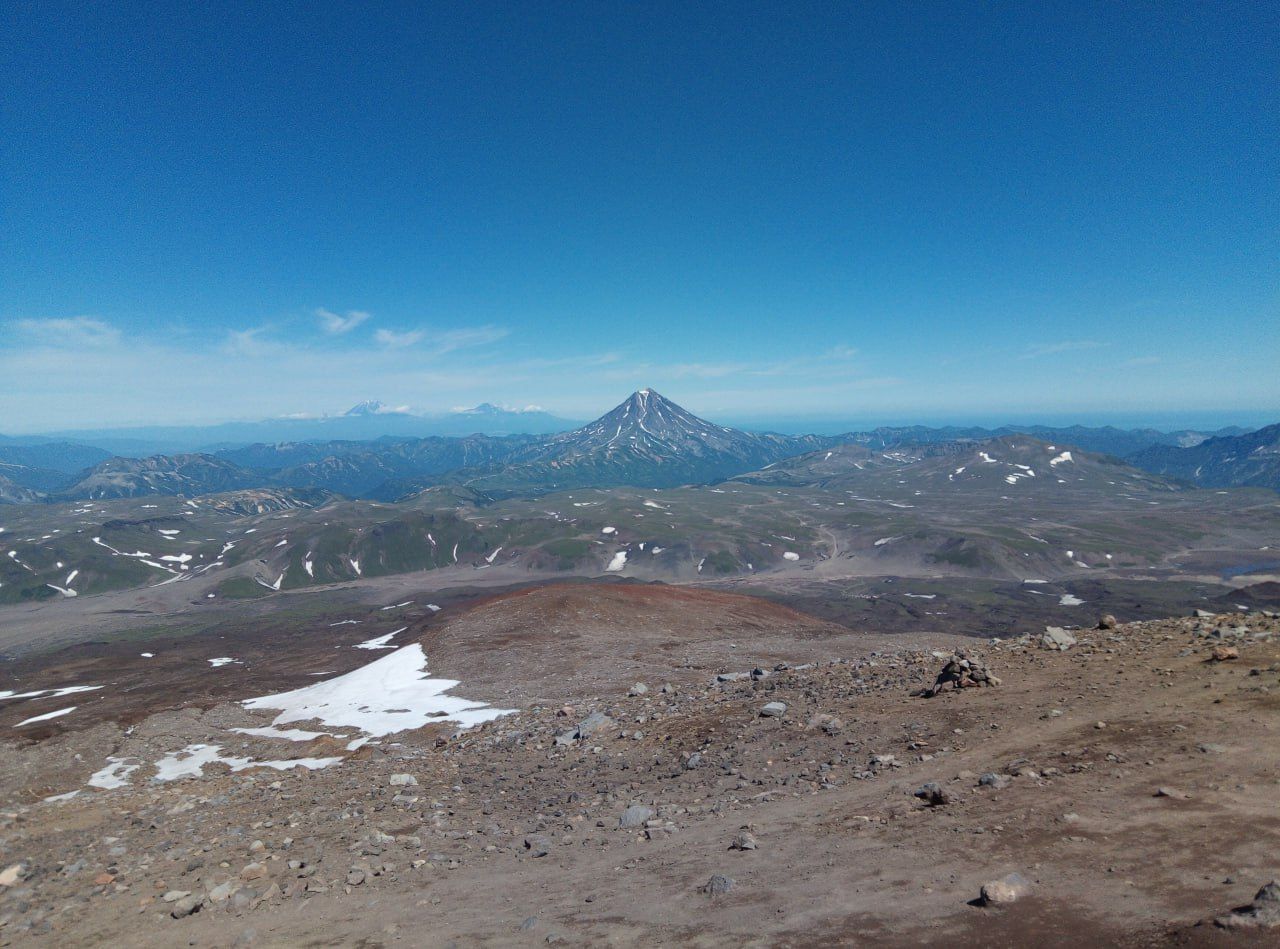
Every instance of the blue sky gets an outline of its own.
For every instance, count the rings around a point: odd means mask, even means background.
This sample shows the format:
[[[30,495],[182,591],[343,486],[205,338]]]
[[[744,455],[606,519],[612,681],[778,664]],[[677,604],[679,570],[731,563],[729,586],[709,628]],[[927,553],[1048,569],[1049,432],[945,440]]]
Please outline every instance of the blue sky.
[[[0,431],[336,412],[365,397],[435,411],[486,400],[590,418],[646,384],[710,417],[900,419],[1280,417],[1280,15],[1274,5],[1210,3],[946,4],[263,4],[17,4],[0,12],[7,47],[0,131]]]

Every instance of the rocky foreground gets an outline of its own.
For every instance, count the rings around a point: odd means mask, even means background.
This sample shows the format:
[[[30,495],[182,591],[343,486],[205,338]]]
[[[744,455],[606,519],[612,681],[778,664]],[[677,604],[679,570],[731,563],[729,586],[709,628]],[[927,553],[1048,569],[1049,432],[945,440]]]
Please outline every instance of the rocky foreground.
[[[150,782],[14,806],[0,814],[0,945],[730,945],[1202,945],[1277,945],[1280,930],[1280,809],[1280,618],[1257,612],[1061,630],[1010,641],[977,641],[967,650],[876,653],[811,665],[728,668],[712,680],[682,672],[610,695],[578,696],[562,707],[531,707],[464,732],[435,725],[348,753],[328,737],[298,746],[297,756],[343,755],[342,763],[319,770],[230,770],[216,763],[186,781]],[[218,708],[156,716],[136,726],[139,737],[180,727],[188,738],[230,714]],[[4,750],[4,769],[19,769],[46,744]]]

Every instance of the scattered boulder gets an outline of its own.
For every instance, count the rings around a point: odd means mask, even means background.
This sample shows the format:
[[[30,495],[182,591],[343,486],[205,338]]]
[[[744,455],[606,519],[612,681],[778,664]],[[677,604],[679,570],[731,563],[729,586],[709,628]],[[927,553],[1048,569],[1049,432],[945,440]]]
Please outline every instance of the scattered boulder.
[[[1019,872],[1013,872],[1000,879],[985,883],[981,888],[980,900],[983,905],[988,905],[1012,903],[1025,896],[1030,890],[1030,883]]]
[[[759,714],[762,717],[779,717],[785,714],[787,707],[785,703],[774,701],[766,704],[760,709]]]
[[[983,773],[979,779],[978,785],[984,787],[990,787],[996,790],[1001,790],[1008,786],[1012,780],[1008,775],[1001,774],[994,772]]]
[[[1063,627],[1046,627],[1045,633],[1041,637],[1041,645],[1047,649],[1065,651],[1076,645],[1078,641],[1076,637]]]
[[[1280,927],[1280,881],[1273,880],[1262,887],[1256,894],[1252,903],[1214,920],[1216,926],[1229,929],[1268,929]]]
[[[15,863],[0,872],[0,886],[9,887],[14,885],[21,880],[24,874],[25,868],[21,863]]]
[[[1096,628],[1100,630],[1115,630],[1118,626],[1118,622],[1115,616],[1111,614],[1105,614],[1100,617]]]
[[[648,693],[649,690],[647,685],[642,682],[636,682],[630,689],[628,694],[633,697],[642,696]]]
[[[389,780],[389,785],[393,787],[414,786],[418,786],[418,781],[413,775],[405,773],[392,774]]]
[[[1239,658],[1239,651],[1235,646],[1217,645],[1212,648],[1208,662],[1222,662],[1234,660]]]
[[[195,895],[187,895],[175,901],[170,911],[170,916],[175,919],[180,919],[192,915],[200,910],[203,903],[203,898]]]
[[[544,857],[550,853],[551,845],[549,838],[542,834],[531,834],[524,838],[524,847],[531,857]]]
[[[736,836],[728,849],[742,851],[754,850],[758,849],[758,841],[751,832],[745,829]]]
[[[726,894],[734,888],[735,884],[735,879],[720,874],[716,874],[711,876],[707,883],[699,888],[701,892],[713,897]]]
[[[592,712],[575,727],[557,734],[554,741],[557,746],[565,746],[572,745],[575,741],[586,738],[596,733],[616,726],[616,722],[607,715],[601,712]]]
[[[928,806],[942,806],[953,802],[953,798],[938,782],[928,782],[913,792],[913,796],[921,800]]]
[[[635,829],[643,827],[654,815],[653,809],[647,806],[638,804],[627,807],[619,817],[619,827],[623,829]]]

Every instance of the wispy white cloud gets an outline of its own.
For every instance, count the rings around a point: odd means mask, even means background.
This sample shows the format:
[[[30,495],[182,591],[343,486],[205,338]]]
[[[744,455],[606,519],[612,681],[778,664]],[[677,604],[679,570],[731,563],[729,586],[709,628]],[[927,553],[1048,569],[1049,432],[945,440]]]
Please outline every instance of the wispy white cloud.
[[[263,326],[241,330],[234,330],[228,331],[224,349],[229,354],[241,356],[258,357],[280,352],[281,346],[263,338],[268,331],[267,327]]]
[[[401,349],[420,346],[437,355],[442,355],[462,349],[483,346],[499,341],[509,335],[506,329],[494,326],[473,327],[439,331],[424,329],[396,331],[383,328],[375,331],[374,338],[379,345],[387,349]]]
[[[1107,344],[1094,340],[1069,340],[1051,343],[1034,345],[1027,348],[1022,354],[1020,358],[1025,359],[1031,359],[1071,352],[1084,351],[1102,348]]]
[[[345,335],[372,317],[368,312],[356,310],[350,310],[343,314],[339,314],[324,308],[315,309],[315,315],[319,319],[324,332],[330,335]]]
[[[425,336],[424,331],[419,330],[402,332],[398,332],[383,328],[375,331],[374,338],[379,345],[389,349],[401,349],[413,346],[420,342]]]
[[[26,319],[15,320],[13,324],[18,334],[28,343],[65,349],[100,348],[118,344],[121,334],[117,328],[98,318],[86,316],[77,316],[68,318]]]

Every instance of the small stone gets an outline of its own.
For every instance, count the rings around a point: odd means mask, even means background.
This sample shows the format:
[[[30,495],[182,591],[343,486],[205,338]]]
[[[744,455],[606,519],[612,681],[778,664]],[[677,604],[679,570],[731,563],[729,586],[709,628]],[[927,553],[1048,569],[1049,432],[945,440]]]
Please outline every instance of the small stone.
[[[1105,614],[1100,617],[1097,628],[1101,630],[1113,630],[1117,628],[1118,624],[1116,617],[1111,614]]]
[[[23,864],[16,863],[0,871],[0,886],[8,887],[14,885],[21,880],[25,869]]]
[[[179,919],[184,918],[198,912],[201,907],[203,901],[199,896],[189,895],[175,901],[170,911],[170,916],[175,919]]]
[[[212,888],[209,892],[208,897],[211,903],[222,903],[229,899],[232,895],[237,885],[232,881],[227,881]]]
[[[1000,790],[1006,787],[1010,784],[1012,779],[1006,775],[991,772],[982,774],[978,782],[979,786],[990,787],[996,790]]]
[[[775,701],[767,703],[760,709],[759,714],[762,717],[779,717],[785,714],[787,707],[785,703]]]
[[[164,903],[174,903],[190,895],[190,891],[175,890],[171,890],[164,893],[161,898]]]
[[[981,887],[981,901],[985,905],[1012,903],[1026,895],[1030,889],[1030,884],[1020,873],[1014,872],[998,880],[988,882]]]
[[[247,882],[263,878],[267,875],[267,869],[262,863],[253,862],[246,865],[240,872],[239,876],[242,881]]]
[[[1211,651],[1210,660],[1214,662],[1220,662],[1231,661],[1239,658],[1239,652],[1237,648],[1233,646],[1217,645]]]
[[[744,831],[736,835],[729,849],[741,851],[758,850],[758,840],[748,831]]]
[[[418,786],[418,781],[413,775],[405,773],[398,773],[391,776],[389,780],[389,785],[393,787],[414,786]]]
[[[633,697],[642,696],[648,693],[649,690],[647,685],[642,682],[636,682],[631,687],[628,694]]]
[[[346,883],[351,886],[356,886],[361,885],[365,882],[367,874],[363,868],[357,867],[352,867],[348,872],[346,876]]]

